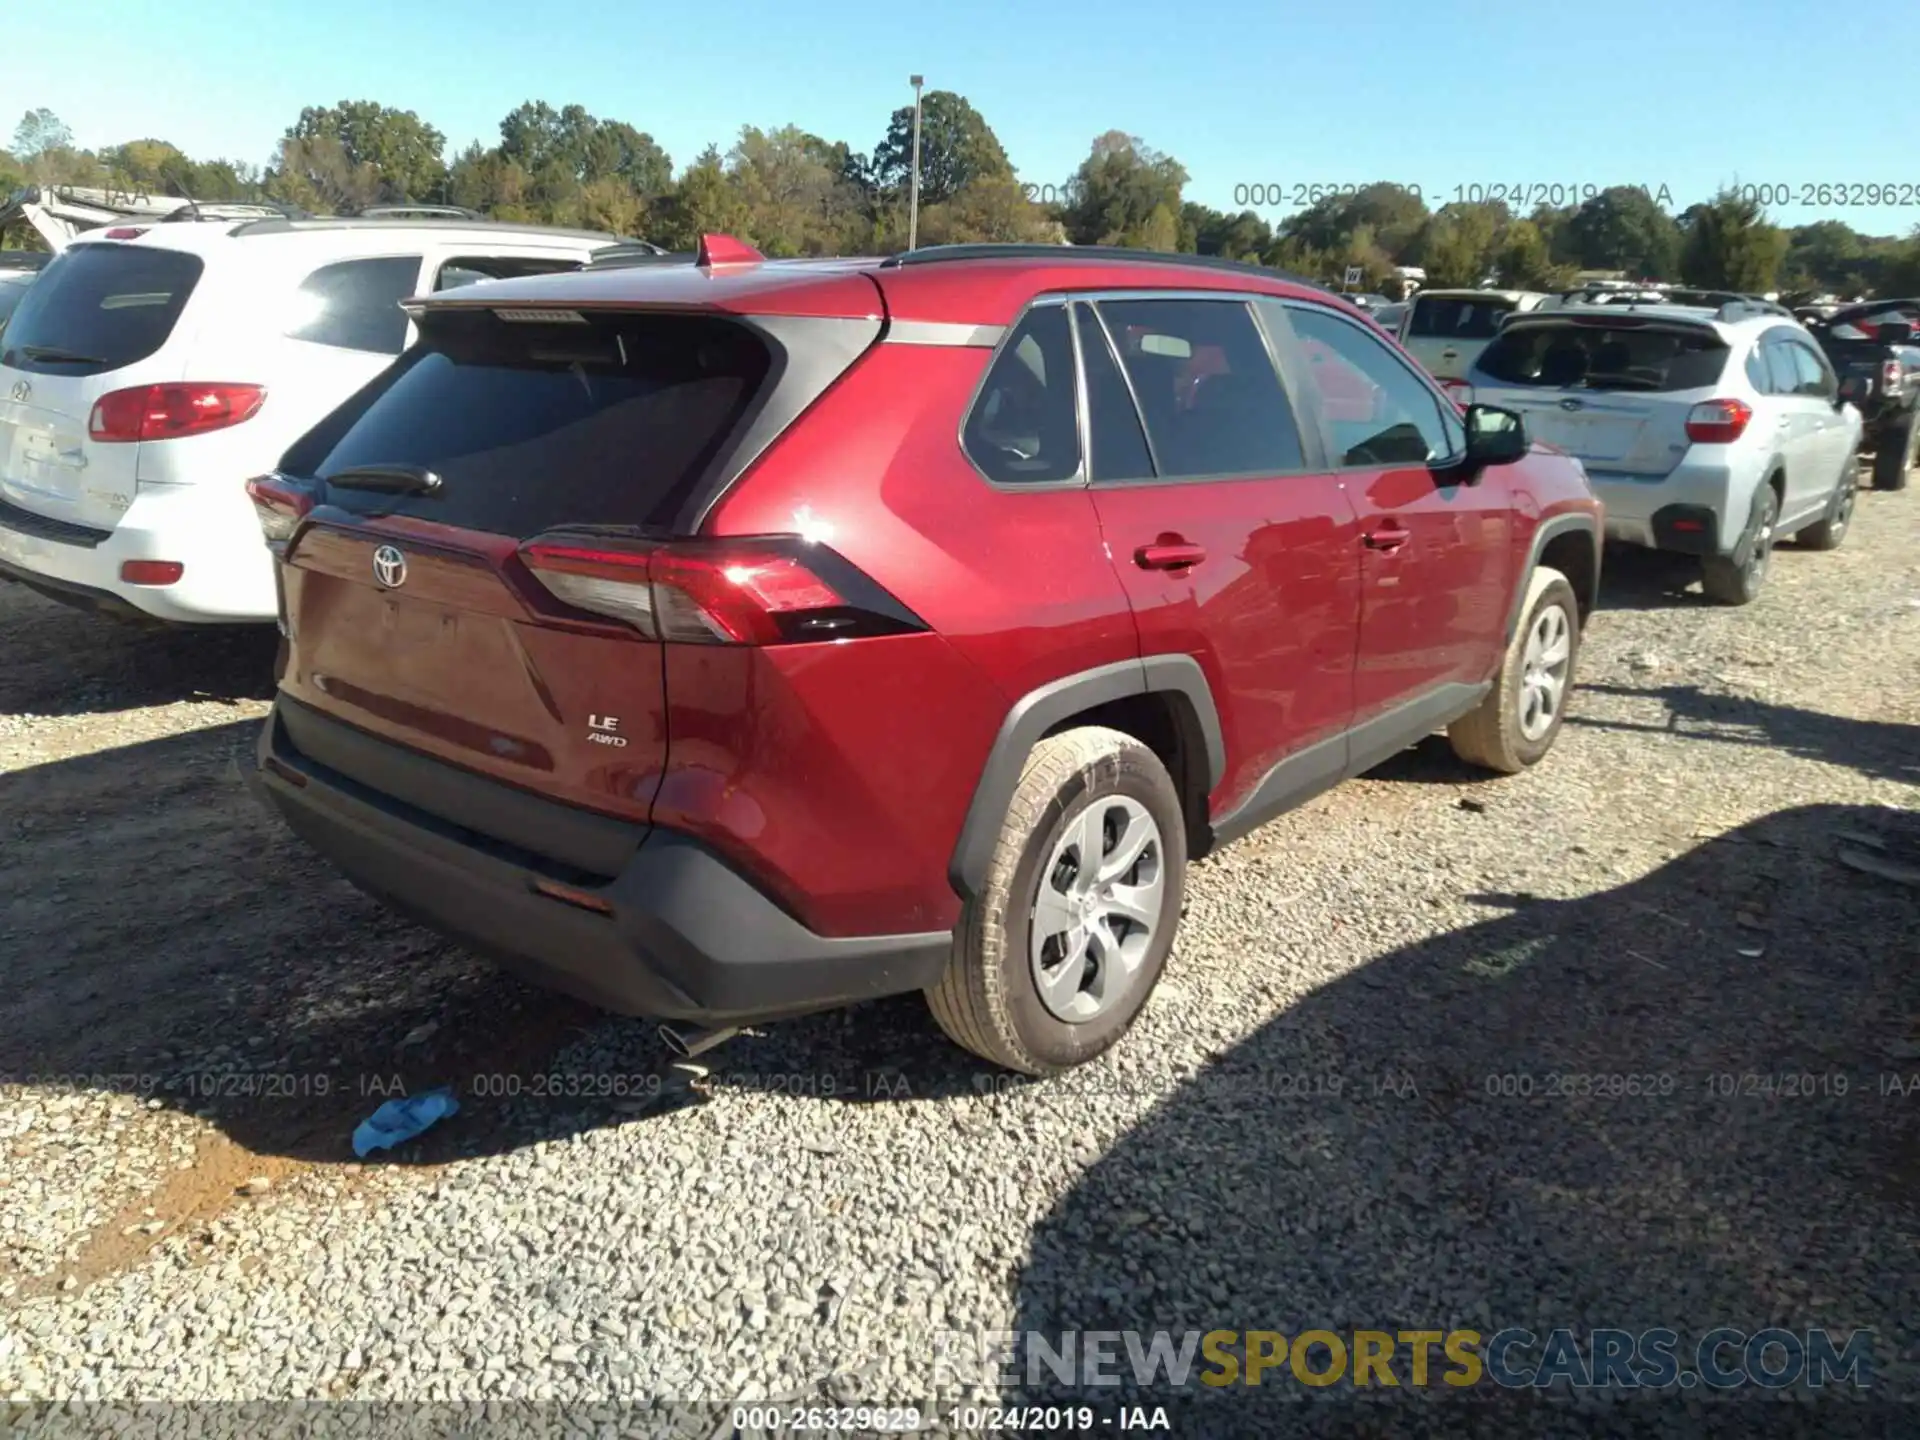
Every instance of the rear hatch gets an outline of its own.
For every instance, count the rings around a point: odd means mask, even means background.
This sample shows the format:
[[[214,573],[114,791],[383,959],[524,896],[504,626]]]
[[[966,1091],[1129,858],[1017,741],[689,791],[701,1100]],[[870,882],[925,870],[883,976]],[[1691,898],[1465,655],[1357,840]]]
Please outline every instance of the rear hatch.
[[[1512,408],[1524,417],[1529,435],[1580,457],[1589,470],[1657,480],[1671,472],[1689,447],[1686,422],[1695,404],[1713,397],[1731,353],[1713,329],[1704,324],[1631,315],[1566,316],[1549,312],[1512,321],[1479,357],[1468,377],[1474,401]]]
[[[1516,308],[1516,301],[1500,295],[1424,295],[1415,297],[1405,319],[1404,347],[1431,373],[1440,379],[1456,379],[1464,376],[1473,361],[1499,331],[1502,320]]]
[[[49,263],[25,293],[0,336],[0,502],[42,517],[100,530],[112,530],[135,494],[139,443],[97,443],[89,438],[89,421],[98,400],[138,379],[147,382],[179,378],[157,358],[173,333],[204,271],[200,257],[180,250],[104,241],[75,243]]]
[[[286,543],[281,575],[288,646],[282,694],[358,728],[465,769],[630,821],[646,820],[669,744],[662,641],[728,639],[708,609],[674,607],[726,574],[740,593],[764,594],[790,573],[777,557],[733,555],[706,565],[690,535],[703,497],[752,459],[773,425],[808,403],[879,334],[879,319],[755,321],[734,315],[636,309],[483,308],[474,302],[425,308],[419,345],[287,453],[278,483],[315,503]],[[804,362],[789,346],[804,327],[842,327]],[[299,710],[286,723],[298,744]]]

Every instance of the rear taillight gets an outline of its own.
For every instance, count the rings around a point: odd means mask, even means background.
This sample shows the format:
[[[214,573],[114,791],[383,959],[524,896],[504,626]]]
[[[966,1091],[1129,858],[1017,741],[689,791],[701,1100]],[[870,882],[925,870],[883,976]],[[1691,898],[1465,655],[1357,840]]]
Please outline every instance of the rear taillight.
[[[88,436],[102,443],[128,443],[169,439],[201,434],[233,426],[254,417],[265,400],[265,389],[257,385],[224,383],[172,383],[136,387],[112,392],[97,400],[88,419]]]
[[[1903,368],[1901,362],[1897,360],[1882,361],[1880,372],[1880,384],[1883,389],[1892,389],[1897,387],[1901,381]]]
[[[315,500],[312,492],[306,488],[276,475],[267,475],[248,480],[246,490],[253,503],[263,535],[269,544],[279,545],[290,539],[300,522],[314,507]]]
[[[904,633],[924,629],[924,623],[837,553],[795,536],[679,541],[633,546],[557,535],[528,542],[518,553],[531,574],[557,599],[574,608],[622,621],[653,640],[684,643],[768,646]]]
[[[1685,425],[1685,431],[1690,441],[1697,443],[1730,443],[1740,438],[1754,414],[1751,406],[1738,399],[1715,399],[1697,404],[1690,410]]]

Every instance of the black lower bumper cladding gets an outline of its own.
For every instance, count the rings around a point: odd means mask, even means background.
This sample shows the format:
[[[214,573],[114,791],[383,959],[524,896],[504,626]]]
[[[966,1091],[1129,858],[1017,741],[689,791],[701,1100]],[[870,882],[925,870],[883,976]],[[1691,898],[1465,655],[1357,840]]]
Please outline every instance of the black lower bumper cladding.
[[[471,822],[496,802],[516,832],[526,827],[528,806],[551,806],[554,831],[577,822],[581,814],[367,736],[282,697],[264,727],[250,784],[295,832],[363,887],[407,915],[450,935],[525,977],[616,1012],[711,1027],[767,1020],[925,988],[943,973],[952,942],[949,932],[834,938],[815,934],[702,843],[663,829],[644,830],[616,875],[592,877],[406,803],[315,760],[294,744],[282,710],[296,710],[303,735],[339,731],[351,747],[380,747],[389,766],[410,769],[413,793],[460,791],[462,818]]]

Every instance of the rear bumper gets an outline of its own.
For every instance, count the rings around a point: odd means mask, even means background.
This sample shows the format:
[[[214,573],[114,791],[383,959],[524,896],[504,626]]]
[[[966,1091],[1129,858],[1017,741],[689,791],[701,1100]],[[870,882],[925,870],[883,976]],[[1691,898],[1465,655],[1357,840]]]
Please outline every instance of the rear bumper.
[[[948,932],[861,937],[823,937],[807,929],[710,850],[685,836],[656,828],[644,833],[614,876],[589,878],[394,799],[314,760],[293,744],[281,715],[282,698],[265,725],[250,783],[292,829],[357,883],[403,912],[466,943],[528,979],[618,1012],[702,1025],[732,1025],[767,1020],[925,988],[943,974],[953,941]],[[578,813],[388,745],[387,761],[432,772],[414,777],[419,784],[460,790],[463,814],[478,814],[505,791],[517,825],[525,826],[529,807],[548,806],[556,833],[574,825]],[[539,892],[535,885],[558,881],[604,910],[589,909]]]
[[[1760,473],[1747,476],[1743,466],[1689,459],[1663,477],[1639,477],[1587,466],[1589,481],[1606,508],[1606,538],[1651,548],[1694,554],[1724,554],[1723,545],[1737,541],[1743,524],[1730,522],[1730,516],[1746,517],[1751,511],[1750,501]],[[1674,529],[1675,520],[1703,522],[1703,530]]]
[[[278,613],[273,564],[249,500],[239,482],[212,478],[191,485],[143,485],[112,530],[89,530],[27,514],[16,505],[0,515],[0,564],[10,575],[59,598],[93,594],[118,603],[97,608],[124,608],[157,620],[180,623],[272,622]],[[183,564],[182,579],[168,586],[129,585],[120,579],[121,565],[128,560],[168,560]]]

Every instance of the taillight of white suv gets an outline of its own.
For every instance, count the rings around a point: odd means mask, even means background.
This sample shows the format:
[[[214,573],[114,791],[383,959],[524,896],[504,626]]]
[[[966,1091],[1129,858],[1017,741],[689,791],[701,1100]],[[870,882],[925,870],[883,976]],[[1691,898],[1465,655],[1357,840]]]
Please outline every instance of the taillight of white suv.
[[[245,422],[257,414],[266,397],[264,387],[251,384],[202,382],[145,385],[111,392],[97,400],[88,419],[88,437],[100,443],[133,443],[186,437],[223,429]]]
[[[1685,425],[1685,431],[1690,441],[1697,443],[1730,443],[1739,440],[1755,413],[1751,406],[1736,397],[1701,402],[1690,409]]]

